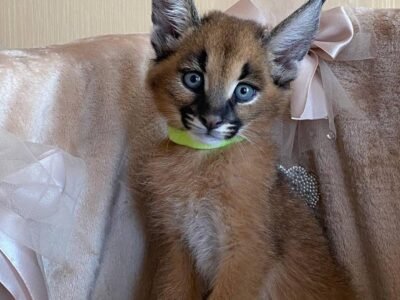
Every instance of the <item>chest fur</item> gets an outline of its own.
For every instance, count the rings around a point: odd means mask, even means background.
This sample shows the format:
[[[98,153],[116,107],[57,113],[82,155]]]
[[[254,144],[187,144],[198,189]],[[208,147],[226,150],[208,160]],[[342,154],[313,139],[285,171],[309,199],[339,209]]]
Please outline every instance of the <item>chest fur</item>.
[[[187,202],[186,209],[182,210],[175,220],[180,228],[180,232],[182,233],[182,238],[195,260],[197,270],[202,274],[204,278],[212,279],[216,272],[216,268],[218,261],[220,245],[223,244],[223,223],[221,219],[218,215],[218,211],[209,199],[188,199]]]
[[[266,166],[259,163],[253,164],[250,159],[244,160],[241,153],[238,161],[225,153],[208,155],[201,152],[196,152],[178,149],[177,152],[162,155],[153,160],[149,169],[149,186],[154,196],[152,203],[152,214],[166,235],[178,236],[188,248],[195,262],[197,270],[207,279],[211,281],[215,274],[219,259],[229,237],[231,226],[238,218],[232,218],[230,213],[235,211],[245,218],[256,218],[258,214],[262,214],[263,205],[266,194],[266,185],[261,178],[266,178]]]

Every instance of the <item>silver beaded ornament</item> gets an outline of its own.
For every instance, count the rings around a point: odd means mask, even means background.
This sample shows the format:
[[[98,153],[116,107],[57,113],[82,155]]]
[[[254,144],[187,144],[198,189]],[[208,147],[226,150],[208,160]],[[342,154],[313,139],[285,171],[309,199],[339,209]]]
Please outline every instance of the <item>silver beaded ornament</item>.
[[[320,197],[317,179],[315,175],[309,172],[304,168],[300,166],[294,166],[287,169],[283,165],[278,165],[278,171],[283,175],[284,175],[288,182],[292,191],[293,191],[305,200],[308,206],[314,210],[320,198]]]

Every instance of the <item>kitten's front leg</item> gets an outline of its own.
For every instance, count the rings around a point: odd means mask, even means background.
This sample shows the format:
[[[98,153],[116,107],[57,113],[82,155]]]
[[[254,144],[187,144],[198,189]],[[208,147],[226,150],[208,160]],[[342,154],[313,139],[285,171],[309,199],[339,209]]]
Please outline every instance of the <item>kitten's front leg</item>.
[[[198,300],[202,299],[199,281],[194,269],[193,263],[187,251],[179,241],[174,241],[164,245],[161,254],[161,258],[154,281],[152,295],[151,299],[164,300]]]
[[[264,281],[267,268],[269,264],[269,258],[264,246],[260,245],[260,241],[254,240],[256,237],[252,238],[248,236],[240,238],[240,243],[234,246],[222,256],[216,279],[208,300],[230,300],[259,299]]]

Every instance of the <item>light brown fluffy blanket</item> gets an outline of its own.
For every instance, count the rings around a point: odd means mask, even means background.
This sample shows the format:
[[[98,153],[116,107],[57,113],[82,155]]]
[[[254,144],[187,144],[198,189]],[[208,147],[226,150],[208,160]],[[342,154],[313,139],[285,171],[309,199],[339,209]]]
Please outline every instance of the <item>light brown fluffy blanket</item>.
[[[145,155],[163,136],[165,132],[144,86],[146,68],[151,52],[147,36],[141,35],[111,36],[84,40],[62,46],[20,51],[16,50],[0,52],[0,126],[26,140],[55,145],[85,160],[89,175],[89,183],[84,197],[79,200],[75,228],[69,247],[67,264],[46,261],[45,270],[51,299],[145,299],[142,293],[146,289],[141,276],[151,269],[143,265],[146,250],[140,203],[145,198],[136,187],[137,171]],[[365,29],[375,32],[378,42],[378,56],[374,61],[342,62],[333,64],[332,68],[347,92],[367,114],[368,121],[357,120],[344,112],[336,119],[338,141],[313,153],[307,162],[319,176],[323,200],[324,219],[334,252],[349,271],[363,299],[397,299],[400,294],[400,67],[398,61],[400,46],[400,10],[357,10],[356,13]]]

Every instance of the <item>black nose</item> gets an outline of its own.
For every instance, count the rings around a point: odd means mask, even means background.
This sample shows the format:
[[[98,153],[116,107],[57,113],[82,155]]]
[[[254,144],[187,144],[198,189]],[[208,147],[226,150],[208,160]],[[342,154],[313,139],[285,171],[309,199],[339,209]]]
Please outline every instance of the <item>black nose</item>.
[[[221,117],[217,115],[203,115],[199,117],[200,120],[207,129],[210,130],[215,129],[219,127],[223,124],[223,121]]]

